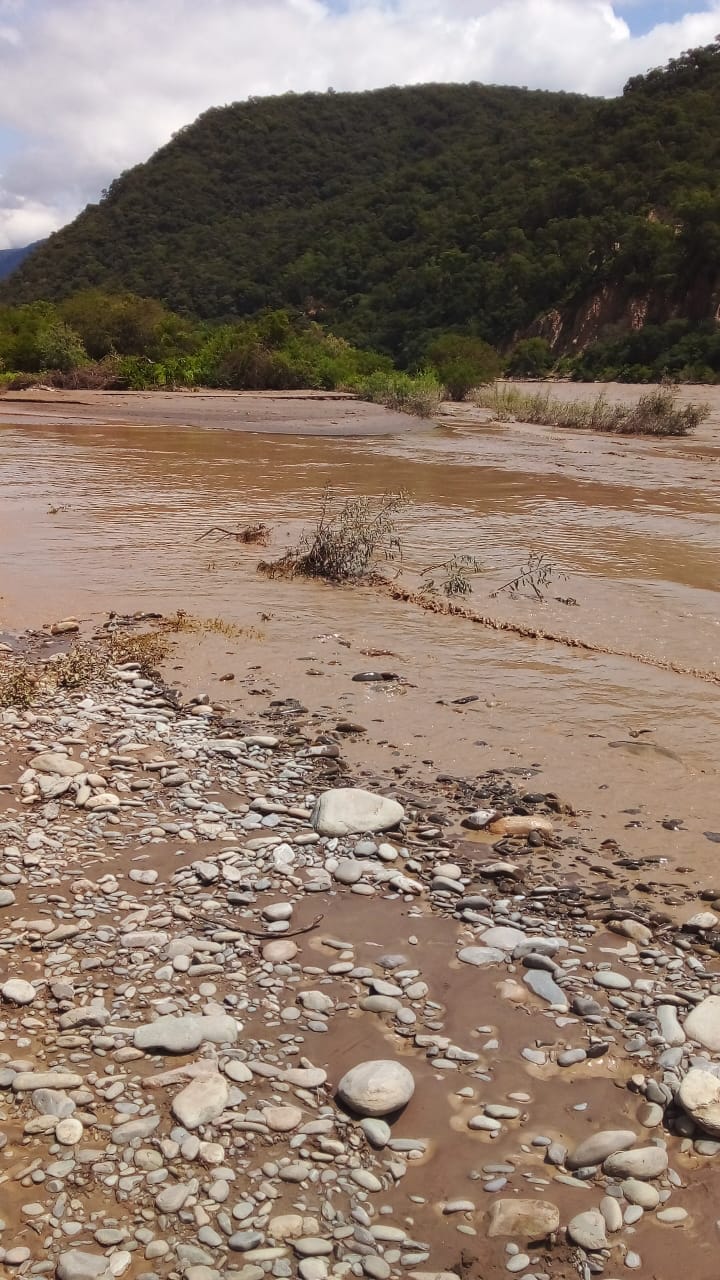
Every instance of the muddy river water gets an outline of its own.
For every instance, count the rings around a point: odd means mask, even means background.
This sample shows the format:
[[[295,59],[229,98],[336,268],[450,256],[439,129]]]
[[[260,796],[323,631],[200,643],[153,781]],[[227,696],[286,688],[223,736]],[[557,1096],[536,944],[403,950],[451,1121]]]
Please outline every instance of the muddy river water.
[[[372,728],[371,762],[388,769],[410,754],[433,776],[439,768],[471,773],[497,766],[536,767],[538,780],[606,823],[608,836],[668,867],[691,866],[699,883],[713,877],[718,845],[703,833],[720,831],[717,767],[720,749],[718,565],[720,546],[720,389],[683,389],[683,396],[711,400],[713,413],[694,436],[685,440],[634,440],[486,421],[482,413],[456,405],[428,424],[328,399],[201,397],[21,396],[0,401],[0,626],[7,631],[72,614],[92,624],[114,611],[184,611],[250,629],[242,638],[211,631],[202,645],[185,637],[176,679],[209,687],[224,674],[235,680],[217,685],[228,703],[262,687],[362,720]],[[404,580],[417,588],[424,568],[463,553],[476,556],[483,565],[468,603],[478,613],[591,646],[525,637],[384,598],[372,591],[266,579],[256,572],[257,561],[281,553],[312,518],[326,483],[341,497],[404,488],[412,500],[401,520]],[[530,592],[493,597],[535,551],[546,555],[553,569],[542,602]],[[272,526],[271,546],[261,549],[201,536],[215,524],[229,529],[260,520]],[[354,683],[350,676],[379,666],[403,677],[383,686]],[[608,396],[636,396],[640,388],[608,388]],[[588,388],[565,387],[561,395],[588,395]],[[661,825],[682,818],[678,831]]]

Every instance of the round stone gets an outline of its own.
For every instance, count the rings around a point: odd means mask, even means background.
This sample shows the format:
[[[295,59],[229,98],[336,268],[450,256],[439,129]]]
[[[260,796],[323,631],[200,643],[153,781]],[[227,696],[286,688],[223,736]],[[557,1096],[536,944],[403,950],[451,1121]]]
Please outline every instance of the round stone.
[[[8,1002],[19,1005],[26,1005],[32,1003],[37,994],[36,990],[31,983],[22,979],[10,979],[3,984],[1,991],[3,999]]]
[[[298,955],[298,947],[296,943],[289,939],[278,939],[265,944],[262,949],[262,955],[264,960],[270,963],[275,964],[286,963],[293,960]]]
[[[55,1128],[55,1135],[56,1139],[60,1144],[70,1146],[74,1145],[80,1141],[84,1133],[82,1122],[77,1118],[70,1116],[59,1121]]]
[[[398,1110],[406,1105],[414,1094],[415,1084],[412,1074],[404,1065],[392,1060],[373,1060],[358,1064],[343,1076],[338,1085],[338,1095],[341,1101],[361,1116],[383,1116]]]
[[[298,1127],[302,1121],[302,1112],[299,1108],[292,1106],[272,1106],[263,1111],[263,1119],[271,1131],[280,1133],[289,1132]]]

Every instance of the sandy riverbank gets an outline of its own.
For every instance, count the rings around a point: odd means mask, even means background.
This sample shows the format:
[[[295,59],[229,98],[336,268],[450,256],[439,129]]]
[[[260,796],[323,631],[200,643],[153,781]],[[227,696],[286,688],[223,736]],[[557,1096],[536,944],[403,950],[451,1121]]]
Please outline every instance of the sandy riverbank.
[[[74,392],[32,389],[24,392],[10,392],[0,396],[0,423],[55,424],[68,427],[95,425],[145,425],[163,427],[201,427],[205,429],[300,436],[372,437],[398,434],[418,428],[418,419],[358,400],[349,395],[333,392],[221,392],[217,391],[177,392],[111,392],[89,391]]]

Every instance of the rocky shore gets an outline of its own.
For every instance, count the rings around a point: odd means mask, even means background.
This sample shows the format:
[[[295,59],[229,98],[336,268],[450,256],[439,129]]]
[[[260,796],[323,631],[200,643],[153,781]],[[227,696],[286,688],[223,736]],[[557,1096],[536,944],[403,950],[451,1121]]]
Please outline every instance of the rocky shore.
[[[0,715],[0,948],[0,1100],[1,1268],[6,1274],[194,1280],[349,1277],[482,1280],[514,1273],[535,1280],[597,1275],[671,1276],[681,1265],[697,1280],[716,1276],[720,1139],[720,972],[714,890],[681,927],[653,903],[628,866],[610,867],[559,796],[532,792],[530,778],[494,770],[479,778],[438,776],[433,793],[347,769],[342,752],[358,726],[325,719],[291,699],[248,703],[232,715],[202,694],[185,703],[159,679],[125,663]]]

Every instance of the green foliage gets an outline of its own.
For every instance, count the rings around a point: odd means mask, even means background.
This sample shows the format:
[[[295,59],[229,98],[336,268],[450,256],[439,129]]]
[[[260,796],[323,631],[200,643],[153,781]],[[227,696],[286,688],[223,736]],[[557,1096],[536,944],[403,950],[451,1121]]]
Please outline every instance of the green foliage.
[[[506,367],[507,376],[513,378],[543,378],[549,373],[555,362],[550,344],[544,339],[539,336],[520,340],[514,347],[509,357]]]
[[[161,360],[165,355],[192,352],[200,346],[201,334],[199,326],[174,314],[153,298],[137,296],[129,293],[112,294],[99,289],[88,289],[73,295],[60,304],[59,311],[64,321],[76,331],[92,359],[100,359],[111,353],[132,356],[145,356],[153,360]]]
[[[457,334],[447,334],[436,339],[429,348],[428,359],[453,400],[461,402],[472,388],[495,381],[502,371],[502,362],[497,352],[487,343],[475,337]]]
[[[351,390],[361,398],[398,411],[410,413],[422,417],[431,417],[437,412],[444,396],[444,389],[433,370],[423,370],[414,376],[400,371],[377,372],[368,376],[354,378],[344,384],[344,389]]]
[[[50,367],[64,371],[70,370],[87,361],[87,354],[79,337],[64,321],[56,307],[47,303],[35,303],[17,308],[0,308],[0,367],[22,371],[37,372]]]
[[[609,314],[592,323],[630,325],[636,303],[651,326],[662,326],[678,314],[696,325],[713,317],[720,269],[720,129],[720,44],[691,52],[629,83],[622,97],[610,101],[478,84],[413,86],[362,93],[304,94],[258,99],[208,111],[143,164],[118,177],[102,200],[35,250],[3,285],[4,297],[17,302],[64,298],[75,289],[153,296],[176,313],[231,325],[264,309],[288,309],[318,320],[354,344],[390,354],[404,367],[417,368],[438,333],[471,334],[506,350],[548,311],[562,319],[558,352],[569,349],[575,321],[599,298]],[[162,317],[131,314],[129,338],[115,315],[87,328],[91,297],[65,318],[83,337],[126,354],[140,354],[131,330],[148,322],[155,343],[151,359],[165,359]],[[265,376],[280,384],[291,376],[279,357],[266,360],[266,346],[257,354],[227,355],[227,378]]]
[[[643,329],[629,333],[616,333],[594,343],[570,364],[571,375],[579,381],[614,380],[625,382],[656,382],[664,379],[679,382],[720,383],[720,328],[711,320],[696,325],[685,319],[674,319],[663,325],[646,325]]]

